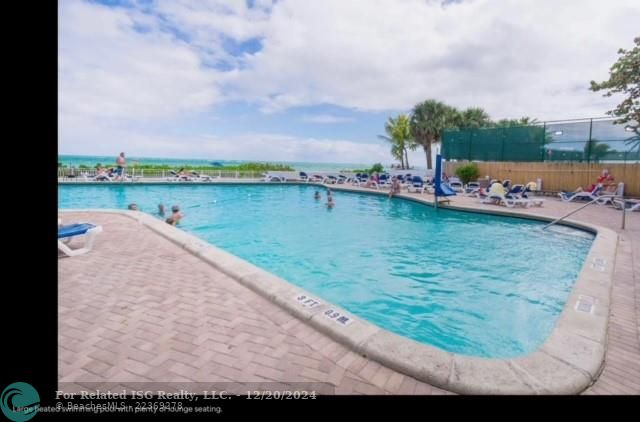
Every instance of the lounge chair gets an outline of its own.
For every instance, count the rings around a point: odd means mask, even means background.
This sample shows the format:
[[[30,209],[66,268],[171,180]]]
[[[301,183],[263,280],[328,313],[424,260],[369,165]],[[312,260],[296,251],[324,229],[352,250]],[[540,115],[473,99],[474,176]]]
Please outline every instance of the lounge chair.
[[[82,175],[84,179],[84,181],[107,181],[111,182],[112,181],[112,177],[110,177],[108,173],[103,173],[91,175],[87,173],[82,173]]]
[[[171,175],[171,176],[166,178],[169,181],[193,181],[192,177],[185,175],[179,174],[182,172],[182,168],[179,172],[177,172],[173,170],[168,170]]]
[[[528,207],[531,202],[528,199],[512,197],[511,196],[494,193],[489,192],[486,198],[482,199],[481,203],[487,203],[500,205],[504,205],[510,208],[517,206],[521,206],[524,208]]]
[[[562,201],[566,202],[570,202],[576,200],[585,200],[592,201],[597,199],[601,196],[600,194],[603,188],[601,184],[598,184],[594,190],[590,192],[586,191],[576,192],[571,193],[563,192],[558,193]]]
[[[470,182],[465,186],[464,191],[465,194],[469,194],[476,191],[480,189],[480,183],[476,182]]]
[[[361,186],[362,184],[366,184],[369,178],[369,175],[365,173],[360,174],[359,172],[358,175],[357,173],[353,182],[353,185],[357,186]]]
[[[321,183],[328,184],[337,184],[339,178],[333,175],[327,175],[323,180],[323,182]]]
[[[344,175],[341,174],[337,176],[337,184],[343,184],[347,183],[350,179],[350,178]]]
[[[286,182],[286,177],[283,177],[285,176],[279,174],[275,174],[265,173],[263,179],[262,177],[261,181],[266,182]]]
[[[624,197],[624,182],[619,182],[614,192],[606,191],[603,189],[597,197],[596,203],[600,205],[605,205],[609,204],[613,205],[615,199]]]
[[[306,172],[299,171],[299,176],[298,176],[301,181],[309,182],[309,178]]]
[[[208,182],[213,181],[213,177],[208,175],[202,175],[202,174],[195,171],[191,171],[191,176],[190,176],[193,181]]]
[[[391,186],[391,179],[389,175],[387,174],[381,174],[379,177],[378,184],[380,188],[390,188]]]
[[[68,256],[75,256],[87,253],[92,249],[95,238],[97,234],[102,232],[102,227],[87,223],[75,223],[77,224],[63,225],[59,226],[58,231],[58,249]],[[86,236],[83,248],[71,249],[66,243],[68,242],[73,238],[79,236]]]
[[[616,209],[621,210],[623,209],[623,203],[626,208],[625,211],[640,211],[640,199],[626,199],[624,202],[620,199],[613,199],[612,204]]]
[[[426,187],[426,186],[423,180],[420,176],[413,176],[411,180],[411,184],[407,186],[407,192],[412,192],[419,193],[423,194]]]
[[[449,183],[448,184],[451,188],[453,190],[456,192],[463,192],[464,190],[463,183],[459,180],[451,180],[454,178],[451,178]]]
[[[487,196],[482,199],[480,203],[488,203],[500,205],[504,205],[510,208],[517,206],[527,207],[534,203],[530,200],[522,197],[524,190],[523,185],[516,185],[514,188],[504,193],[490,190],[487,192]],[[536,204],[542,205],[538,201]]]

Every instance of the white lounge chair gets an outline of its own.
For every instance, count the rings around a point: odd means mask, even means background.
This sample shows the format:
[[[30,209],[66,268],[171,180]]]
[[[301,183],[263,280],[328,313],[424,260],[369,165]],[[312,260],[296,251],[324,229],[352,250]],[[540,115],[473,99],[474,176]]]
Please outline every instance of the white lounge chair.
[[[615,209],[622,210],[623,208],[623,203],[626,208],[625,211],[640,211],[640,199],[626,199],[624,202],[620,199],[615,199],[611,202]]]
[[[286,182],[286,178],[280,175],[270,174],[268,173],[264,175],[264,176],[261,180],[261,181],[266,182]]]
[[[462,192],[464,191],[463,184],[462,182],[458,180],[454,180],[454,181],[449,182],[449,187],[450,185],[451,189],[457,192]]]
[[[213,177],[208,175],[204,175],[195,171],[191,171],[191,176],[190,176],[193,181],[205,182],[209,182],[213,181]]]
[[[82,175],[84,179],[84,181],[112,181],[112,178],[107,174],[109,173],[105,173],[90,175],[87,173],[82,173]]]
[[[577,192],[573,193],[562,192],[558,193],[562,201],[567,202],[571,202],[575,200],[586,200],[590,201],[598,199],[603,188],[601,184],[598,184],[594,190],[590,192],[586,191]]]
[[[616,192],[610,193],[605,193],[601,192],[597,197],[596,203],[600,205],[606,205],[611,204],[612,206],[616,197],[620,198],[624,196],[624,182],[619,182],[615,191]]]
[[[467,196],[473,192],[475,192],[481,188],[480,183],[476,182],[471,182],[467,183],[464,189],[464,192]]]
[[[494,193],[489,192],[487,196],[481,200],[481,203],[485,204],[489,203],[490,204],[504,205],[510,208],[512,208],[516,206],[520,206],[524,208],[528,207],[531,202],[527,199],[523,198],[511,197],[511,196]]]
[[[102,232],[102,227],[88,223],[75,223],[77,224],[64,225],[60,225],[58,229],[58,249],[68,256],[75,256],[87,253],[92,249],[94,240],[97,234]],[[82,248],[72,249],[66,244],[73,238],[79,236],[85,236],[84,246]],[[59,225],[61,221],[59,218]]]
[[[167,177],[167,180],[170,181],[178,182],[183,181],[193,181],[193,178],[187,175],[183,175],[173,170],[169,170],[169,174],[170,172],[171,176]]]

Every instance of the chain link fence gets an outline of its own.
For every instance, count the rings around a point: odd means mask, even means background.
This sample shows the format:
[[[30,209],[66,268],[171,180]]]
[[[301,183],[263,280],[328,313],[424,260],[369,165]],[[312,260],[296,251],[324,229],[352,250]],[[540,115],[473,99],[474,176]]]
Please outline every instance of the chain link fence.
[[[633,130],[634,121],[629,124],[615,124],[613,118],[591,118],[571,120],[539,122],[532,125],[458,130],[445,130],[442,139],[442,154],[445,159],[454,160],[512,162],[552,162],[597,163],[617,162],[622,163],[640,163],[640,133]]]

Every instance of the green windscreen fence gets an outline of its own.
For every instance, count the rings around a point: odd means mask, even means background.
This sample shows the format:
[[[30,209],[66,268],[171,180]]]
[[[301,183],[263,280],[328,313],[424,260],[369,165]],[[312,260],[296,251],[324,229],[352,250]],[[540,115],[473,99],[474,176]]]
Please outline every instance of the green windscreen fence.
[[[539,162],[548,161],[583,162],[606,162],[611,161],[640,162],[640,135],[634,127],[635,121],[628,124],[615,124],[613,119],[589,119],[574,121],[548,122],[527,126],[500,127],[476,129],[450,130],[444,131],[442,139],[442,153],[444,158],[449,160]]]

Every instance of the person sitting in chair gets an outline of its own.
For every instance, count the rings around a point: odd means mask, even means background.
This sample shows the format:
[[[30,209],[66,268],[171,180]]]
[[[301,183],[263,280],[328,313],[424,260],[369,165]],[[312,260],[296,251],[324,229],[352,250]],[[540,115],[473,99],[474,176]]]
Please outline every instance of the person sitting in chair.
[[[504,186],[501,182],[500,180],[496,180],[490,187],[489,192],[489,194],[506,195],[506,191]]]

